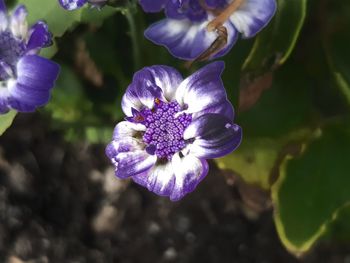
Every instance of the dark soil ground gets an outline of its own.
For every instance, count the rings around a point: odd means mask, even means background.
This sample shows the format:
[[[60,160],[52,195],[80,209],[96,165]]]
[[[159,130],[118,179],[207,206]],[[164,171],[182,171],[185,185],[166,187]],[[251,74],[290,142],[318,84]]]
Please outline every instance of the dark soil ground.
[[[64,263],[107,263],[111,262],[130,263],[159,263],[167,262],[190,263],[195,262],[232,263],[292,263],[296,262],[319,263],[350,263],[350,248],[339,245],[323,244],[299,260],[288,253],[281,244],[275,231],[271,210],[260,212],[262,204],[250,204],[250,209],[244,203],[236,184],[211,164],[211,172],[194,193],[190,194],[180,202],[174,203],[165,198],[159,197],[132,183],[116,179],[113,174],[113,169],[104,155],[104,146],[91,146],[82,143],[73,145],[64,141],[59,133],[50,131],[46,120],[32,114],[18,116],[14,125],[0,139],[0,262],[11,263],[29,262],[34,263],[55,262]]]

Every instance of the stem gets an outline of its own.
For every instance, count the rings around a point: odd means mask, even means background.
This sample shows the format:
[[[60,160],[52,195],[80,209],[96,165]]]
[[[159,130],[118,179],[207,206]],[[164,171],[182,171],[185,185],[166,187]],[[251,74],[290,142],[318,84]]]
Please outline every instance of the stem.
[[[129,9],[128,8],[125,12],[125,15],[127,19],[129,26],[131,41],[132,43],[133,59],[135,71],[139,69],[141,64],[140,59],[140,52],[139,43],[137,35],[137,31],[135,22],[134,17],[131,10]]]
[[[244,0],[234,0],[225,10],[207,25],[207,29],[210,33],[211,32],[217,29],[218,27],[223,25],[236,10],[240,7]]]

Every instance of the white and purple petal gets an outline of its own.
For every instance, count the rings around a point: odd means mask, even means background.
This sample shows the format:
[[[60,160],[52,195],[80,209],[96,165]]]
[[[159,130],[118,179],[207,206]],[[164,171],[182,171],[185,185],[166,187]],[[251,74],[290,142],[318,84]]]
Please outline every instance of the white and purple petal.
[[[0,87],[0,114],[2,114],[6,113],[10,110],[8,100],[10,96],[10,95],[7,89],[5,88]]]
[[[6,6],[4,2],[4,0],[0,0],[0,32],[2,32],[6,30],[7,30],[8,24],[8,19]]]
[[[21,58],[17,65],[17,80],[9,85],[8,84],[8,89],[11,96],[11,107],[12,107],[18,110],[24,110],[18,105],[27,105],[25,108],[32,110],[47,103],[50,97],[50,89],[53,88],[55,82],[58,76],[59,70],[59,66],[55,63],[47,59],[34,55],[29,55]],[[19,106],[19,109],[15,108]]]
[[[176,201],[181,199],[187,194],[193,191],[208,173],[208,165],[206,161],[197,158],[191,155],[180,158],[179,154],[173,155],[172,162],[158,163],[150,170],[132,177],[135,182],[145,187],[149,190],[161,196],[169,196],[172,201]]]
[[[209,168],[207,161],[203,159],[200,159],[191,154],[181,158],[179,154],[175,154],[172,160],[173,166],[176,167],[175,172],[175,176],[176,178],[174,187],[171,195],[170,196],[171,201],[177,201],[184,197],[187,194],[194,191],[197,186],[205,177],[208,174]]]
[[[26,39],[28,30],[28,24],[26,19],[28,14],[26,7],[24,5],[21,5],[17,6],[15,10],[14,10],[10,19],[10,28],[13,35],[19,39],[23,40]]]
[[[42,48],[48,46],[52,44],[52,36],[48,29],[48,27],[46,23],[42,21],[39,21],[31,27],[29,31],[29,39],[26,48],[27,55],[29,53],[36,53]]]
[[[208,159],[221,157],[235,150],[240,145],[242,138],[242,131],[241,127],[233,123],[228,119],[226,117],[219,114],[205,114],[192,122],[187,128],[184,133],[184,140],[193,140],[192,144],[189,147],[189,153],[194,155],[199,158],[203,158]]]
[[[243,34],[243,38],[249,38],[254,36],[266,26],[272,18],[275,13],[277,7],[276,0],[244,0],[240,8],[236,11],[230,16],[230,20],[238,31]]]
[[[116,140],[121,140],[125,138],[132,137],[136,135],[138,133],[146,130],[146,127],[142,124],[138,123],[134,123],[127,121],[121,121],[123,122],[119,122],[116,126],[113,133],[113,139]]]
[[[115,172],[116,176],[122,179],[142,173],[151,169],[156,162],[157,158],[155,155],[150,155],[142,148],[142,144],[136,139],[132,138],[125,138],[122,140],[114,140],[107,146],[106,150],[106,154],[111,160],[115,167]]]
[[[182,20],[168,18],[152,24],[145,32],[145,37],[154,43],[166,47],[172,55],[181,59],[189,60],[193,60],[210,47],[212,43],[216,40],[217,36],[216,32],[208,32],[206,27],[211,18],[209,15],[207,20],[200,22],[193,22],[188,19],[180,19]],[[228,52],[231,47],[233,46],[236,41],[238,36],[237,32],[231,23],[229,22],[224,24],[228,31],[228,42],[225,48],[213,57],[221,56]]]
[[[0,12],[5,13],[6,15],[7,11],[6,4],[5,5],[5,0],[0,0]]]
[[[160,99],[164,99],[169,101],[174,99],[175,95],[176,89],[182,80],[180,73],[172,68],[165,66],[154,66],[148,67],[142,69],[135,74],[132,82],[129,86],[122,100],[122,108],[124,112],[127,116],[132,116],[132,109],[139,110],[145,107],[149,108],[149,109],[153,108],[156,98]]]
[[[59,0],[60,5],[64,8],[68,10],[74,10],[80,8],[88,2],[88,0]]]
[[[193,113],[193,119],[194,119],[206,113],[221,113],[227,115],[228,118],[233,118],[233,110],[231,104],[228,102],[226,92],[222,82],[221,75],[224,69],[224,62],[218,61],[219,62],[214,62],[202,68],[184,80],[180,85],[176,92],[176,100],[181,106],[186,108],[185,113]]]
[[[175,94],[176,90],[180,84],[183,80],[182,76],[178,71],[171,67],[162,65],[157,65],[155,66],[147,67],[135,74],[134,80],[137,78],[146,79],[150,81],[160,88],[164,97],[169,101],[175,99]]]

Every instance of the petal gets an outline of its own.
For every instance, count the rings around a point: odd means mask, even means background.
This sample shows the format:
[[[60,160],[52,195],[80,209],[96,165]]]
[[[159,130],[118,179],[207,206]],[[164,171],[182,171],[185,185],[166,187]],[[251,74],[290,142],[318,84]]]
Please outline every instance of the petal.
[[[154,43],[166,47],[172,55],[181,59],[190,60],[194,59],[210,47],[212,43],[216,40],[217,36],[216,32],[208,32],[205,27],[210,19],[208,16],[208,20],[201,22],[195,23],[187,19],[178,20],[176,19],[165,19],[151,25],[145,32],[145,37]],[[224,24],[228,30],[228,45],[220,52],[223,54],[227,52],[234,44],[238,36],[236,31],[229,22]]]
[[[7,30],[8,24],[8,19],[6,9],[6,7],[2,7],[3,0],[0,0],[0,32],[2,32],[6,30]]]
[[[202,115],[210,113],[216,113],[224,116],[230,120],[233,120],[234,118],[234,110],[232,105],[227,99],[225,102],[218,104],[215,105],[211,107],[207,108],[199,113],[193,114],[192,119],[193,120],[197,118]]]
[[[175,69],[165,66],[154,66],[150,67],[146,67],[135,73],[132,83],[129,86],[123,98],[122,103],[122,108],[124,112],[127,116],[132,116],[132,109],[140,110],[145,107],[151,109],[154,105],[154,100],[157,98],[169,100],[173,100],[176,89],[181,82],[182,78],[180,74]]]
[[[182,158],[177,154],[175,154],[171,162],[161,163],[157,163],[150,171],[131,177],[135,182],[145,187],[149,190],[161,196],[169,196],[172,201],[176,201],[181,199],[187,194],[193,191],[201,180],[208,174],[208,165],[205,160],[201,160],[193,156],[189,155]]]
[[[119,122],[116,126],[113,133],[113,139],[118,140],[118,139],[122,139],[127,137],[131,137],[135,136],[138,132],[143,131],[145,131],[146,127],[144,125],[137,123],[133,123],[126,121],[121,121],[123,122]]]
[[[155,163],[158,158],[154,155],[149,155],[145,150],[141,149],[140,144],[137,139],[131,138],[125,138],[127,139],[116,141],[112,141],[106,148],[106,155],[110,158],[112,162],[115,166],[115,172],[116,176],[123,179],[132,176],[142,173],[150,169]]]
[[[238,31],[242,33],[244,38],[249,38],[254,36],[266,26],[269,22],[275,13],[277,6],[275,0],[244,0],[240,8],[230,16],[230,20],[234,25]]]
[[[175,94],[176,90],[180,84],[183,80],[182,76],[178,71],[171,67],[160,65],[155,66],[147,67],[141,71],[135,74],[134,79],[140,78],[144,80],[146,79],[150,81],[154,84],[161,89],[164,96],[168,101],[175,99]]]
[[[145,12],[157,12],[161,11],[164,7],[167,1],[168,0],[139,0],[139,2]]]
[[[176,178],[174,187],[171,196],[170,194],[170,198],[173,202],[179,200],[187,194],[195,190],[197,186],[204,178],[208,173],[209,168],[206,160],[202,160],[190,154],[182,158],[178,155],[174,155],[172,162],[174,167],[178,167],[178,169],[175,169],[175,176]]]
[[[2,59],[0,59],[0,78],[3,79],[8,79],[13,77],[14,75],[13,69],[11,67],[7,62]]]
[[[13,98],[23,103],[37,107],[44,105],[48,102],[50,98],[50,94],[49,90],[42,90],[33,88],[29,86],[27,86],[17,82],[14,86],[9,86],[9,90]]]
[[[23,110],[19,105],[21,104],[25,104],[32,109],[39,106],[46,104],[49,99],[50,95],[49,90],[54,87],[54,83],[58,76],[59,70],[59,66],[55,63],[51,61],[41,57],[34,55],[28,55],[30,56],[25,56],[20,59],[17,65],[17,71],[18,77],[16,82],[8,86],[9,91],[13,100],[12,103],[13,107],[20,107],[18,110]]]
[[[29,38],[27,46],[27,51],[34,51],[34,53],[38,51],[42,48],[51,45],[52,41],[52,36],[48,29],[48,27],[46,23],[42,21],[38,21],[37,23],[32,26],[29,32]]]
[[[151,170],[146,173],[140,174],[131,178],[138,184],[145,187],[150,191],[155,193],[161,196],[170,196],[174,188],[175,182],[175,177],[173,167],[171,162],[164,163],[157,163]]]
[[[202,68],[184,80],[180,85],[176,92],[176,101],[183,107],[188,107],[185,111],[187,113],[196,113],[193,117],[194,119],[207,112],[212,112],[221,113],[228,112],[228,118],[230,114],[227,108],[228,102],[226,93],[221,79],[221,75],[224,69],[224,62],[218,61],[219,62],[214,62]]]
[[[24,85],[30,86],[34,87],[38,89],[51,89],[58,76],[59,70],[59,65],[52,61],[42,57],[35,55],[28,55],[22,57],[19,61],[17,65],[17,75],[18,73],[17,82],[18,82]]]
[[[28,29],[28,25],[26,20],[28,13],[25,6],[24,5],[20,5],[18,6],[17,6],[12,15],[10,19],[10,26],[12,34],[20,39],[25,39],[27,35]]]
[[[0,88],[0,114],[3,114],[8,112],[9,110],[9,104],[8,99],[10,95],[9,94],[7,89],[4,89]]]
[[[77,9],[81,7],[89,1],[87,0],[59,0],[60,5],[64,8],[68,10],[73,10]]]
[[[230,120],[219,114],[206,114],[193,121],[187,128],[184,133],[184,139],[188,140],[190,139],[194,140],[189,149],[189,153],[201,158],[217,158],[225,155],[235,150],[240,144],[242,137],[242,128],[235,124],[232,124]]]
[[[139,151],[129,152],[125,152],[119,153],[115,159],[118,165],[117,165],[115,173],[117,177],[121,178],[121,179],[136,175],[144,172],[149,170],[149,169],[153,167],[156,162],[157,158],[156,155],[149,155],[146,151],[142,150],[137,150]]]
[[[4,0],[0,0],[0,12],[2,13],[6,13],[7,11],[6,4],[5,6],[5,1]]]
[[[143,146],[136,138],[128,137],[127,137],[122,140],[114,140],[110,143],[107,146],[105,152],[108,158],[110,158],[113,163],[116,163],[115,159],[119,153],[126,152],[130,152],[143,150]]]

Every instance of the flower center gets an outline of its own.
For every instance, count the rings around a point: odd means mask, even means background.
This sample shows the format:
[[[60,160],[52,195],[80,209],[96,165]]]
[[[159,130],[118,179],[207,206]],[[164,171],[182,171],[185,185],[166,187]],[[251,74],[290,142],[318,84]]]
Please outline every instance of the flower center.
[[[0,80],[4,80],[8,79],[11,75],[11,73],[15,72],[16,66],[18,59],[23,53],[25,49],[24,44],[13,36],[11,32],[7,31],[1,32],[0,35]]]
[[[156,99],[156,105],[153,110],[145,109],[140,112],[141,115],[144,119],[143,123],[147,128],[143,136],[143,140],[147,145],[146,149],[148,153],[155,154],[160,158],[165,158],[170,159],[176,153],[182,150],[187,145],[183,138],[184,130],[188,127],[192,120],[191,114],[182,113],[175,117],[176,113],[181,111],[180,105],[175,101],[168,103]]]

